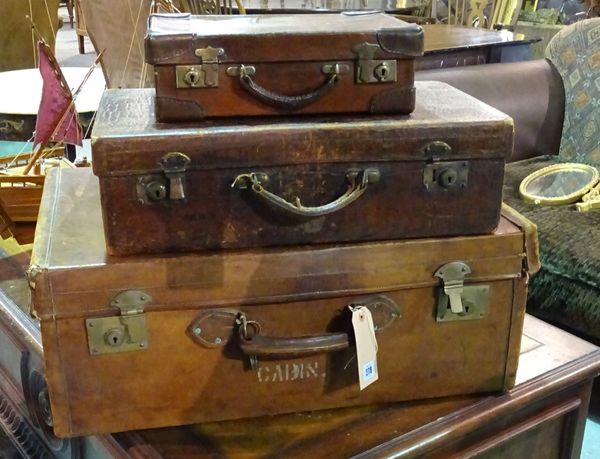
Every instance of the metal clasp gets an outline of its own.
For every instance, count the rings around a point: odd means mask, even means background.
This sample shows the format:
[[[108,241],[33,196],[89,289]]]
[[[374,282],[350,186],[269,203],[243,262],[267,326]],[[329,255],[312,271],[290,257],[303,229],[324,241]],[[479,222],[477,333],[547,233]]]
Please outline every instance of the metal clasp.
[[[218,70],[219,56],[224,54],[224,48],[214,48],[210,47],[204,48],[195,49],[195,55],[201,58],[203,64],[191,65],[184,65],[176,66],[176,88],[211,88],[218,87]]]
[[[238,332],[240,339],[247,340],[251,340],[253,336],[259,335],[261,331],[261,327],[259,323],[255,321],[247,319],[246,315],[241,311],[236,318],[235,322],[238,327]],[[254,371],[258,370],[259,361],[257,355],[249,355],[248,357],[250,368]]]
[[[147,349],[149,344],[149,335],[143,307],[153,299],[147,293],[137,290],[128,290],[120,293],[111,301],[111,307],[119,309],[119,315],[114,316],[89,319],[85,320],[87,333],[89,350],[90,354],[94,355]]]
[[[186,198],[185,173],[191,160],[187,155],[179,152],[169,152],[159,160],[159,166],[163,171],[163,175],[154,174],[140,177],[137,183],[137,191],[138,199],[141,204],[149,204],[167,199],[173,201],[181,201]]]
[[[397,82],[397,63],[395,59],[387,60],[376,59],[377,55],[384,52],[378,44],[367,43],[363,43],[354,47],[354,51],[358,56],[358,62],[356,68],[356,84],[380,83]]]
[[[468,184],[469,165],[469,161],[448,161],[453,148],[445,142],[441,141],[434,141],[429,143],[424,147],[423,152],[425,157],[428,162],[424,167],[423,176],[423,182],[427,190],[432,191],[441,191],[453,189],[466,189]]]
[[[456,261],[444,265],[437,270],[434,275],[442,280],[443,287],[438,296],[436,318],[438,322],[461,320],[472,320],[484,318],[487,313],[489,301],[489,285],[474,285],[464,286],[464,280],[471,272],[470,266],[460,261]]]
[[[444,292],[449,298],[452,313],[458,314],[464,312],[461,296],[464,286],[463,282],[466,275],[470,274],[471,270],[469,266],[462,262],[453,262],[444,265],[436,271],[434,275],[442,280]]]

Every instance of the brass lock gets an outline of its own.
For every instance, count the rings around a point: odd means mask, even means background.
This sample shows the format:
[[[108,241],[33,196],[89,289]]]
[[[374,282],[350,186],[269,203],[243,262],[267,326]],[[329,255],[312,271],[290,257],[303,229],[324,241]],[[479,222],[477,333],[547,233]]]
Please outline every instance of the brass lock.
[[[127,290],[120,293],[111,301],[110,306],[117,311],[115,315],[106,317],[90,318],[85,321],[87,333],[89,351],[91,355],[96,355],[132,351],[139,351],[147,349],[149,345],[149,335],[144,307],[153,300],[149,295],[143,291]]]
[[[455,186],[458,180],[459,174],[456,168],[452,167],[448,167],[439,171],[438,178],[438,182],[442,187],[447,188],[451,188]]]
[[[108,346],[117,347],[123,343],[124,339],[124,332],[122,328],[112,328],[107,331],[104,335],[104,340]]]
[[[388,63],[384,61],[375,67],[374,72],[375,78],[382,82],[387,80],[389,78],[391,71],[390,73],[390,68]]]
[[[356,76],[355,80],[357,84],[384,83],[397,81],[397,61],[393,59],[384,60],[377,57],[387,54],[378,44],[365,42],[354,47],[353,51],[358,55],[358,59],[356,67]]]
[[[151,201],[159,201],[165,199],[167,192],[166,185],[162,182],[157,180],[153,180],[145,184],[145,191],[147,198]]]
[[[446,264],[442,266],[435,272],[434,276],[439,278],[442,284],[438,291],[438,297],[435,314],[437,322],[465,321],[466,320],[479,320],[485,318],[488,314],[490,294],[490,285],[486,284],[464,285],[464,281],[471,273],[471,268],[466,264],[459,261],[455,261]]]
[[[186,83],[191,87],[196,87],[199,85],[200,79],[200,73],[197,68],[191,67],[190,67],[188,71],[185,74],[183,78]]]
[[[469,161],[454,161],[448,160],[452,152],[452,148],[445,141],[432,141],[423,148],[423,152],[427,162],[424,167],[423,174],[423,182],[427,190],[432,191],[440,191],[454,189],[463,189],[467,188],[469,171]]]
[[[176,88],[214,88],[219,86],[218,73],[219,75],[219,57],[224,55],[224,49],[220,48],[214,48],[210,47],[204,48],[199,48],[194,51],[195,55],[201,59],[202,64],[188,65],[180,65],[175,67],[176,79]]]
[[[147,175],[139,177],[136,185],[138,200],[142,205],[151,204],[163,201],[182,201],[186,199],[185,173],[191,160],[187,155],[179,152],[169,152],[162,157],[158,164],[163,171],[161,175],[157,174]]]

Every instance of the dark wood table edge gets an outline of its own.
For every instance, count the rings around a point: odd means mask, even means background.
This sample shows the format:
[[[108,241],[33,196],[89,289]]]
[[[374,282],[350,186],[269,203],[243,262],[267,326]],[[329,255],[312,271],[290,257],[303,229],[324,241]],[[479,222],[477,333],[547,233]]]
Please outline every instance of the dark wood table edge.
[[[429,424],[397,437],[353,457],[356,458],[402,458],[418,456],[434,450],[442,444],[458,440],[484,423],[500,417],[508,415],[515,403],[521,402],[525,404],[544,399],[558,392],[563,392],[569,388],[587,383],[591,387],[593,381],[600,373],[600,349],[583,356],[565,365],[540,375],[520,385],[500,396],[491,396]],[[575,406],[568,404],[564,408],[576,408],[580,405],[584,407],[586,414],[589,398]]]

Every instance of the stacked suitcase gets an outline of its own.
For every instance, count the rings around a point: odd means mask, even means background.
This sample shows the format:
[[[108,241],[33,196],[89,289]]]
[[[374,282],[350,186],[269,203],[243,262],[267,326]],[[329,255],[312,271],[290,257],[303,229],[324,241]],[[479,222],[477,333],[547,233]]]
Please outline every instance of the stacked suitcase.
[[[298,20],[284,17],[251,19],[153,18],[147,48],[157,74],[157,94],[152,90],[108,90],[101,102],[93,134],[93,172],[55,170],[47,177],[30,272],[33,308],[41,320],[46,370],[56,434],[64,437],[346,406],[505,390],[514,384],[525,305],[527,271],[535,268],[535,231],[516,214],[500,208],[504,160],[512,149],[512,121],[505,115],[448,86],[433,82],[417,83],[414,111],[410,101],[415,93],[411,76],[406,89],[393,82],[356,97],[357,106],[339,105],[369,69],[374,76],[383,60],[399,82],[403,59],[410,73],[421,30],[380,14],[356,16],[329,15],[314,30],[342,29],[333,49],[358,35],[372,62],[319,54],[319,39],[309,34],[287,42],[290,50],[305,48],[319,58],[320,79],[334,87],[301,106],[274,106],[241,87],[246,83],[262,94],[268,82],[257,78],[266,67],[285,74],[273,62],[261,63],[257,53],[246,64],[236,58],[234,33],[207,40],[194,33],[198,21],[243,21],[241,26],[204,25],[202,30],[250,30],[249,20],[266,28],[266,44],[250,33],[240,47],[248,54],[282,41],[278,31],[292,29]],[[352,310],[368,312],[377,345],[378,380],[361,391]],[[301,99],[296,86],[283,97],[281,87],[266,93],[280,102]],[[339,87],[337,72],[345,68],[350,80]],[[227,107],[236,107],[232,117],[219,117]],[[243,82],[251,66],[257,79]],[[304,66],[292,62],[295,74],[302,75]],[[207,101],[231,90],[220,103]],[[396,66],[390,64],[394,54],[402,54]],[[191,56],[201,57],[200,64],[189,63]]]

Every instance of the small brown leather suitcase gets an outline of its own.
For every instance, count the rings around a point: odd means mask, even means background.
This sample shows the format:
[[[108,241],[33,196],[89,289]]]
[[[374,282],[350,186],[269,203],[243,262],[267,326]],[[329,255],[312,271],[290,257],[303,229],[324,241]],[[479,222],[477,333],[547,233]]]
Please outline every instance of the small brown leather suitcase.
[[[409,116],[280,119],[215,122],[177,127],[155,124],[152,90],[110,90],[105,93],[99,109],[92,137],[93,168],[100,180],[108,253],[120,255],[359,241],[490,233],[499,222],[505,158],[512,152],[513,121],[504,114],[447,85],[434,82],[418,82],[419,97],[416,111]]]
[[[375,403],[504,390],[514,385],[526,301],[527,270],[536,270],[535,229],[512,216],[503,216],[495,233],[480,236],[328,246],[147,257],[107,257],[101,223],[98,180],[87,170],[55,169],[47,176],[29,273],[33,309],[41,321],[45,364],[55,431],[61,437]],[[359,391],[354,335],[348,314],[348,304],[369,307],[377,331],[379,380]]]
[[[157,119],[162,122],[199,120],[209,117],[230,117],[300,113],[304,114],[345,113],[410,113],[415,107],[414,79],[414,59],[423,53],[423,33],[421,27],[379,12],[310,15],[300,14],[274,15],[197,16],[185,15],[155,15],[150,17],[146,46],[146,59],[154,68],[157,103]]]

